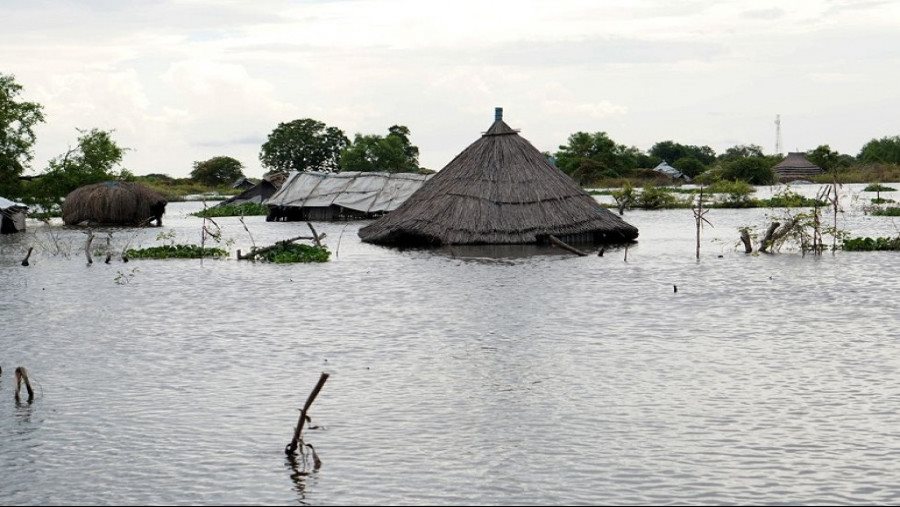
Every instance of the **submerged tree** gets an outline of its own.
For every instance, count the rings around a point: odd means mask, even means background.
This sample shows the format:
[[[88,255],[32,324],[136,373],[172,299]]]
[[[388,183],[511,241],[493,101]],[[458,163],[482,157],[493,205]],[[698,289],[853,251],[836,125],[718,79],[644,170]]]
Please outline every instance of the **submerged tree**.
[[[886,137],[871,140],[863,146],[857,158],[860,162],[869,163],[879,163],[900,164],[900,136],[895,136],[891,137]]]
[[[307,118],[279,124],[269,135],[268,140],[262,145],[260,156],[261,163],[271,171],[316,171],[335,172],[339,170],[340,153],[350,143],[343,131],[335,127],[329,127],[317,120]]]
[[[557,167],[569,175],[580,184],[585,185],[605,177],[621,177],[637,167],[637,157],[634,149],[616,143],[604,132],[589,133],[585,132],[577,132],[569,136],[567,145],[560,146],[555,155]]]

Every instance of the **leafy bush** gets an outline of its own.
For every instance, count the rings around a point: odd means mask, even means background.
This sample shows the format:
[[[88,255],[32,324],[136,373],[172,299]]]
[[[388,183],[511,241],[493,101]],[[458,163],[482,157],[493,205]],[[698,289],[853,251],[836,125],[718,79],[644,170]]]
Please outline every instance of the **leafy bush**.
[[[206,218],[241,216],[267,216],[269,211],[268,206],[261,204],[248,202],[242,204],[218,206],[208,208],[192,214],[194,216]]]
[[[228,256],[228,252],[221,248],[209,247],[204,248],[198,245],[188,244],[176,244],[137,249],[130,249],[125,251],[123,255],[128,258],[135,259],[144,259],[195,258],[207,258],[214,257],[219,258]]]
[[[847,239],[843,241],[843,249],[846,251],[900,251],[900,236],[892,238],[887,237],[870,238],[870,237]]]
[[[760,200],[760,203],[768,207],[814,207],[817,203],[816,199],[805,197],[793,191],[786,187],[771,198]],[[823,201],[818,201],[818,205],[823,206],[827,204]]]
[[[755,188],[747,182],[741,181],[732,181],[722,180],[715,183],[708,187],[706,191],[716,194],[725,194],[726,198],[722,202],[723,205],[728,205],[732,207],[749,207],[751,204],[750,194],[755,192]]]
[[[896,201],[892,199],[882,198],[875,198],[871,200],[872,204],[882,204],[895,203]]]
[[[748,157],[734,159],[723,163],[723,167],[722,178],[729,180],[738,180],[747,182],[756,185],[767,185],[776,183],[776,177],[769,160],[763,157]]]
[[[327,262],[330,257],[330,252],[326,247],[322,247],[299,244],[293,244],[282,245],[275,249],[260,255],[260,258],[273,263],[299,263],[322,262]]]
[[[677,198],[670,192],[667,189],[648,185],[644,187],[637,199],[637,206],[644,209],[662,209],[675,207],[679,202]]]

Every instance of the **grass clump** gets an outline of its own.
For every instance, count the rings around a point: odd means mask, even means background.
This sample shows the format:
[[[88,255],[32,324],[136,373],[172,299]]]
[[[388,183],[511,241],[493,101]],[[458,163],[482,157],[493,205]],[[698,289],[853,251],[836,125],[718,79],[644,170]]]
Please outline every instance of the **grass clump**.
[[[298,263],[327,262],[330,258],[330,252],[326,247],[322,247],[300,244],[286,244],[260,255],[260,259],[275,263]]]
[[[872,238],[868,237],[847,239],[843,240],[843,249],[846,251],[900,251],[900,236],[892,238],[888,237],[882,237]]]
[[[161,259],[180,258],[184,259],[207,258],[220,258],[228,256],[228,252],[224,249],[213,247],[202,247],[198,245],[188,244],[172,244],[138,249],[129,249],[124,252],[124,256],[131,259]]]
[[[269,211],[268,206],[262,204],[250,202],[246,203],[231,205],[215,206],[193,213],[191,215],[203,218],[230,217],[237,216],[266,216]]]

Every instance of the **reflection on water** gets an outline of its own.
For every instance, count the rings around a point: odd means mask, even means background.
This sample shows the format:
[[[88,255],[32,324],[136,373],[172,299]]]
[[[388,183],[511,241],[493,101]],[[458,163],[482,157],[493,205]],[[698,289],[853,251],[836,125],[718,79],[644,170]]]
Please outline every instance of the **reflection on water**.
[[[387,503],[397,504],[526,503],[897,503],[900,499],[898,401],[900,397],[900,345],[897,341],[900,262],[894,253],[841,253],[819,257],[744,255],[738,245],[738,226],[766,224],[767,210],[712,210],[708,217],[715,227],[704,230],[700,263],[694,260],[694,223],[690,210],[625,213],[642,234],[624,262],[622,249],[581,258],[550,248],[398,250],[359,243],[356,233],[362,223],[315,224],[337,256],[325,265],[278,266],[240,261],[153,261],[84,265],[81,231],[58,229],[56,239],[30,222],[32,236],[0,237],[0,285],[8,296],[0,309],[0,464],[1,503]],[[305,395],[323,369],[333,375],[313,406],[316,423],[329,429],[309,434],[325,464],[317,472],[285,461],[283,448],[296,425],[298,392]],[[839,225],[860,236],[895,234],[891,218],[865,216],[849,201]],[[175,203],[164,222],[179,242],[200,242],[200,221],[185,215],[200,205]],[[246,220],[258,245],[306,233],[306,224],[270,223],[253,216]],[[15,406],[11,371],[23,364],[43,388],[32,405]],[[159,229],[113,231],[112,247],[156,245]],[[237,219],[217,219],[233,251],[251,242]],[[71,249],[70,258],[36,251],[27,269],[18,264],[34,240]],[[139,269],[127,285],[115,283],[119,271]]]

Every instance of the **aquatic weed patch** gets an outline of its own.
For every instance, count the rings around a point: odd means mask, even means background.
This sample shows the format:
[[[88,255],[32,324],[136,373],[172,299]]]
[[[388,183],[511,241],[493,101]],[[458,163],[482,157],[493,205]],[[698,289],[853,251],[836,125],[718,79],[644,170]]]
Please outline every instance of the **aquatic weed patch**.
[[[330,251],[325,247],[314,246],[301,244],[286,244],[260,255],[261,258],[269,262],[278,263],[300,263],[327,262],[330,258]]]
[[[874,238],[868,237],[847,239],[843,241],[843,249],[846,251],[900,251],[900,236],[895,237],[880,237]]]
[[[216,206],[193,213],[191,215],[203,218],[229,217],[238,216],[263,216],[267,215],[269,211],[268,206],[256,203],[242,203],[244,204]]]
[[[900,207],[889,207],[885,208],[876,208],[871,211],[871,215],[875,216],[879,216],[900,217]]]
[[[177,258],[186,259],[209,258],[220,258],[228,256],[228,252],[224,249],[213,247],[202,247],[198,245],[188,244],[176,244],[174,245],[166,245],[137,249],[129,249],[124,252],[124,257],[132,259],[164,259]]]

